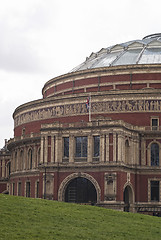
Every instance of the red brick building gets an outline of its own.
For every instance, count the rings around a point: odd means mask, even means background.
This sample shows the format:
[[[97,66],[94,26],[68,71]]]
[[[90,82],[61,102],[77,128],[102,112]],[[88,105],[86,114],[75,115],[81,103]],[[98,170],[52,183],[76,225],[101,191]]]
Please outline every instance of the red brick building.
[[[10,167],[10,158],[11,154],[7,148],[7,140],[5,140],[5,144],[3,148],[1,149],[0,150],[0,193],[3,193],[8,194],[9,192],[9,183]]]
[[[69,73],[49,80],[42,89],[43,98],[19,106],[13,114],[14,122],[14,137],[7,145],[11,155],[11,171],[9,177],[9,194],[45,198],[62,201],[93,204],[115,209],[152,214],[156,214],[161,212],[161,130],[160,126],[161,118],[161,34],[154,34],[141,39],[115,45],[111,47],[102,49],[98,53],[93,53],[84,62]]]

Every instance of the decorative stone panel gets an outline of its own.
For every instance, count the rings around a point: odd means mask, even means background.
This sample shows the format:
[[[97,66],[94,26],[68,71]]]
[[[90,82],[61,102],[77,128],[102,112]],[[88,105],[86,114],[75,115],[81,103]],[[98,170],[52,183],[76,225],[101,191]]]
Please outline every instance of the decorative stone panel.
[[[49,173],[47,172],[43,174],[43,192],[44,198],[52,200],[53,199],[54,185],[54,175],[53,173]]]
[[[116,199],[116,181],[117,177],[116,173],[105,173],[104,178],[105,189],[104,200],[107,201],[115,201]]]

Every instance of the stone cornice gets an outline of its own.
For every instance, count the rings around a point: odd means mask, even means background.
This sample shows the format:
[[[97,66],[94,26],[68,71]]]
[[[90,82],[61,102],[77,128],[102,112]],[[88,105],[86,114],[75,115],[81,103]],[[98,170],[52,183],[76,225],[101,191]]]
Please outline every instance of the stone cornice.
[[[59,105],[63,103],[69,104],[73,102],[78,102],[84,101],[85,103],[87,96],[90,94],[88,93],[81,93],[77,94],[73,94],[69,95],[62,96],[64,95],[58,96],[53,96],[49,98],[32,101],[19,106],[19,107],[16,108],[13,114],[13,118],[20,112],[22,113],[26,111],[28,111],[32,109],[42,108],[49,105],[55,104]],[[135,95],[135,98],[139,96],[146,97],[151,96],[155,96],[156,94],[161,97],[161,93],[160,89],[156,89],[146,88],[147,89],[135,90],[116,90],[97,92],[93,92],[92,95],[94,98],[98,98],[104,97],[108,98],[112,100],[112,98],[117,98],[121,97],[126,98],[131,98],[132,95]]]
[[[159,64],[141,64],[139,65],[132,65],[116,66],[106,67],[91,69],[68,73],[54,78],[46,82],[42,90],[42,94],[47,90],[49,86],[58,82],[66,82],[68,81],[81,79],[95,77],[111,75],[131,74],[146,73],[161,73],[161,65]]]

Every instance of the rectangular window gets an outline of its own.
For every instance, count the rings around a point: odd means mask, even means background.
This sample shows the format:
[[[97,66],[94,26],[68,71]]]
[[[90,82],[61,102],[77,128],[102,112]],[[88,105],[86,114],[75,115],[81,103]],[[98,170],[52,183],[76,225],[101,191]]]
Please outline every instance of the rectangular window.
[[[0,162],[1,163],[0,166],[0,177],[2,177],[2,159]]]
[[[69,158],[69,137],[64,137],[64,158]]]
[[[39,182],[36,182],[36,198],[39,198]]]
[[[100,155],[100,136],[94,136],[94,149],[93,156],[95,157],[99,157]]]
[[[21,182],[19,182],[18,185],[18,196],[21,196]]]
[[[15,183],[13,183],[12,188],[12,192],[14,196],[15,194]]]
[[[151,181],[151,201],[159,201],[159,181]]]
[[[11,171],[11,162],[9,162],[8,167],[8,173],[10,177]]]
[[[76,151],[75,152],[75,157],[87,158],[87,137],[76,137],[75,140]]]
[[[158,130],[159,123],[159,119],[157,118],[152,118],[151,120],[152,130]]]
[[[30,182],[26,182],[26,197],[30,197]]]

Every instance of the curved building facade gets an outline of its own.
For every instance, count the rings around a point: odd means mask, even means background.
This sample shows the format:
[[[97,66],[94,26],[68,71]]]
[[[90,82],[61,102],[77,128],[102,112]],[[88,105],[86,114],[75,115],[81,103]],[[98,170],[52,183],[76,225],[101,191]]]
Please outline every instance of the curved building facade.
[[[154,34],[146,37],[141,40],[136,40],[102,49],[98,53],[93,53],[81,64],[68,73],[49,80],[42,89],[42,99],[23,104],[16,109],[13,115],[14,121],[14,138],[9,141],[8,146],[11,155],[10,160],[11,167],[8,184],[10,194],[23,196],[44,198],[62,201],[97,205],[115,209],[152,214],[161,214],[161,129],[160,125],[161,119],[161,34]]]

